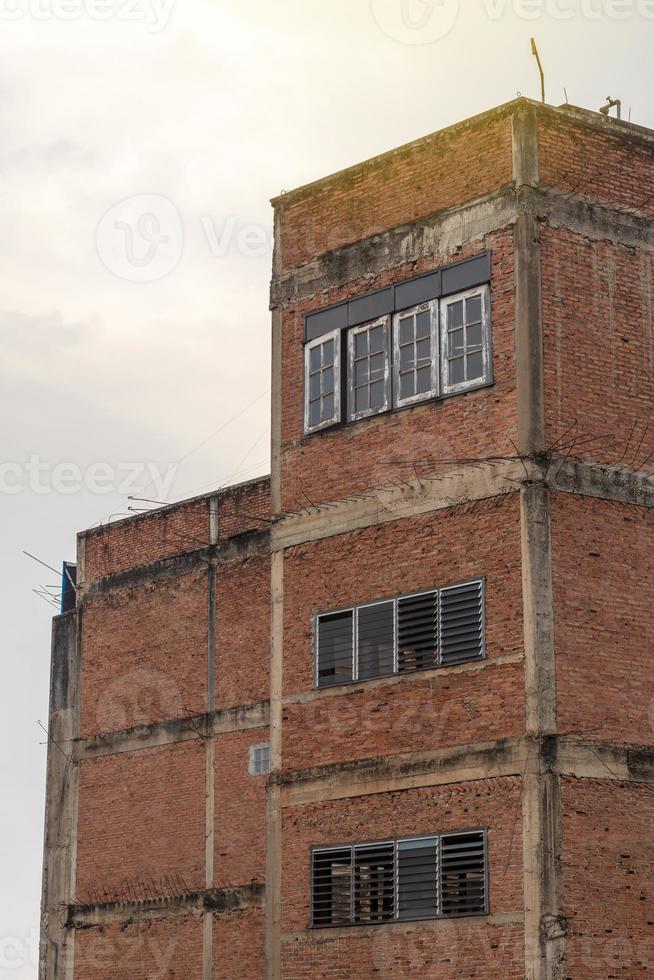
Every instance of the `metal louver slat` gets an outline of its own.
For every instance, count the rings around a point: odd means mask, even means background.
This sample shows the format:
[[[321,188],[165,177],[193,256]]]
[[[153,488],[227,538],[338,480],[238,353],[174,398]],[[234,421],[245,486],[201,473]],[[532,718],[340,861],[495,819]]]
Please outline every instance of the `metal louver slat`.
[[[408,672],[437,666],[438,630],[438,593],[436,591],[398,600],[398,672]]]
[[[487,905],[486,870],[486,836],[484,831],[472,833],[448,835],[441,837],[441,913],[445,916],[485,914]]]
[[[320,852],[314,852],[312,858],[312,925],[319,926],[349,925],[351,921],[352,899],[352,862],[351,849],[345,849]]]
[[[409,841],[402,841],[398,843],[397,870],[397,906],[399,918],[415,919],[429,917],[435,917],[438,913],[438,838]]]
[[[440,662],[445,665],[483,657],[484,650],[483,605],[483,581],[477,581],[440,590]]]
[[[376,923],[393,918],[395,906],[395,849],[392,843],[355,847],[354,858],[353,920],[356,924]]]

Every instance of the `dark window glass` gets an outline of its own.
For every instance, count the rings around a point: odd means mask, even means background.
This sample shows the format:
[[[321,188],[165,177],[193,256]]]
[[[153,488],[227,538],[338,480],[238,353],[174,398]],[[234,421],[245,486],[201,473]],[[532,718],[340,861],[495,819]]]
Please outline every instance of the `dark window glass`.
[[[398,914],[400,918],[415,919],[425,917],[435,917],[438,913],[438,847],[437,838],[431,839],[400,842],[398,846]]]
[[[398,671],[403,672],[432,668],[438,666],[438,592],[433,592],[398,600]]]
[[[352,680],[353,642],[353,611],[349,611],[320,616],[317,623],[318,663],[317,681],[319,687],[323,687],[347,682]]]
[[[444,665],[478,658],[483,655],[483,587],[480,581],[440,590],[441,661]]]
[[[358,608],[357,632],[358,648],[358,677],[362,679],[392,674],[394,669],[394,603],[392,601]]]
[[[394,884],[394,844],[383,844],[381,845],[355,847],[354,907],[354,922],[358,924],[381,922],[393,918],[395,905]]]
[[[482,831],[473,833],[449,835],[441,837],[441,912],[446,916],[481,914],[486,913],[486,856],[485,835]]]
[[[352,920],[352,864],[351,849],[345,849],[326,852],[314,852],[312,862],[312,921],[315,926],[326,926],[349,925]]]

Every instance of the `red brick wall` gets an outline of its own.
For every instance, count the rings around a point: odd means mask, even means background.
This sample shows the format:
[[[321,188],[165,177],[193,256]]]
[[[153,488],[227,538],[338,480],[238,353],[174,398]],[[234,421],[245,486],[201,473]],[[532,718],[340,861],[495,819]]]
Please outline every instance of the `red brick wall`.
[[[229,885],[248,885],[252,881],[262,882],[265,878],[266,802],[266,776],[251,776],[248,770],[249,752],[250,746],[269,741],[268,728],[220,735],[216,741],[215,760],[215,882],[218,887]]]
[[[96,578],[124,571],[181,553],[197,550],[209,544],[209,506],[207,497],[196,501],[185,503],[176,508],[159,511],[85,532],[86,548],[84,581],[88,582]]]
[[[160,722],[165,719],[207,711],[207,566],[203,564],[190,573],[96,596],[85,606],[82,617],[82,663],[81,730],[83,735],[126,729],[141,724]]]
[[[270,477],[264,477],[260,479],[232,487],[221,493],[219,505],[219,534],[221,539],[230,538],[249,531],[266,530],[270,527]]]
[[[514,453],[510,439],[516,439],[513,249],[512,232],[508,229],[487,236],[484,241],[466,245],[456,253],[430,255],[416,265],[387,269],[375,279],[349,283],[336,293],[318,295],[284,311],[282,401],[282,498],[285,511],[293,511],[308,506],[308,498],[314,502],[336,499],[415,475],[414,463],[419,474],[432,473],[446,460]],[[367,419],[339,428],[303,436],[304,315],[314,309],[403,280],[463,258],[482,253],[487,248],[492,250],[492,329],[494,386]]]
[[[566,444],[574,456],[637,468],[643,464],[650,474],[654,469],[654,264],[653,255],[605,242],[594,242],[568,231],[542,225],[543,333],[547,442],[551,445],[567,431]]]
[[[498,656],[521,656],[523,645],[519,503],[517,493],[504,499],[380,525],[295,548],[284,564],[285,634],[284,695],[310,693],[313,682],[313,613],[486,576],[487,648],[490,665]],[[393,684],[365,683],[340,688],[338,694],[319,694],[307,703],[286,703],[284,709],[283,750],[285,768],[301,768],[331,762],[458,743],[465,732],[465,741],[521,734],[524,730],[524,681],[521,663],[440,675],[426,680],[417,674]]]
[[[216,661],[216,705],[217,709],[251,703],[260,700],[268,700],[269,694],[270,624],[270,557],[266,556],[226,562],[219,565],[216,574]]]
[[[163,875],[181,874],[191,891],[204,888],[205,796],[205,747],[203,739],[191,742],[83,761],[80,766],[80,778],[76,897],[78,902],[87,902],[91,892],[106,891],[112,901],[125,892],[125,879],[139,879],[145,882],[160,880]]]
[[[654,974],[654,925],[652,911],[652,883],[654,879],[654,796],[651,785],[621,784],[615,780],[578,780],[565,778],[563,782],[564,830],[564,881],[565,905],[569,918],[569,933],[567,943],[567,976],[580,980],[645,977]]]
[[[110,926],[103,929],[77,930],[75,942],[75,980],[190,980],[202,977],[202,924],[198,918],[191,916],[124,926]]]
[[[443,131],[303,189],[277,201],[277,207],[283,211],[283,234],[282,257],[284,269],[289,269],[311,260],[315,256],[439,211],[482,197],[512,181],[512,142],[510,117],[493,118],[482,116]]]
[[[519,779],[505,778],[287,808],[283,822],[283,928],[284,932],[283,971],[284,980],[309,980],[329,976],[369,980],[371,976],[444,977],[459,980],[473,976],[524,978],[523,911],[523,885],[520,791]],[[492,926],[487,917],[406,925],[330,930],[309,930],[310,847],[459,830],[489,826],[490,912],[516,914],[518,922]]]
[[[213,980],[261,980],[264,976],[264,911],[256,908],[244,911],[217,916],[214,922],[213,957]]]
[[[654,615],[652,599],[654,592],[654,519],[649,509],[563,494],[551,495],[554,604],[559,729],[563,732],[587,732],[586,736],[652,744],[654,740],[654,677],[651,667]]]
[[[604,203],[626,208],[638,208],[644,205],[644,213],[652,213],[654,209],[654,140],[647,147],[642,140],[631,138],[624,129],[618,137],[611,132],[612,126],[607,123],[605,132],[572,123],[559,115],[538,113],[538,133],[540,160],[540,183],[547,187],[554,187]]]

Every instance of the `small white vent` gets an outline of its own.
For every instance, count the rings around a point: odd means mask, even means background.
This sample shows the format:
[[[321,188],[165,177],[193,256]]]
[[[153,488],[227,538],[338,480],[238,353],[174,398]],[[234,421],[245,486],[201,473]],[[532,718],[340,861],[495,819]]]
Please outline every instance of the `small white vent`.
[[[270,743],[264,743],[250,746],[249,761],[249,773],[254,776],[267,775],[270,771]]]

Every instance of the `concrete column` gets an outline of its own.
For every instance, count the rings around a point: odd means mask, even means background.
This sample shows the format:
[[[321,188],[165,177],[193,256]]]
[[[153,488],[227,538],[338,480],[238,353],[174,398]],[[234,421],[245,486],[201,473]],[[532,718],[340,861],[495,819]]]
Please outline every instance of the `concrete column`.
[[[72,980],[74,963],[74,930],[66,928],[66,908],[74,899],[75,887],[79,767],[73,759],[74,739],[79,738],[80,647],[78,633],[78,614],[72,612],[55,618],[53,622],[47,762],[47,788],[45,818],[43,883],[41,918],[41,943],[39,963],[39,980]]]
[[[280,550],[272,553],[271,587],[272,599],[271,643],[270,731],[271,745],[271,769],[273,777],[268,786],[267,817],[266,925],[266,980],[281,980],[281,931],[282,815],[281,792],[275,778],[282,765],[283,623],[283,579],[284,551]]]

